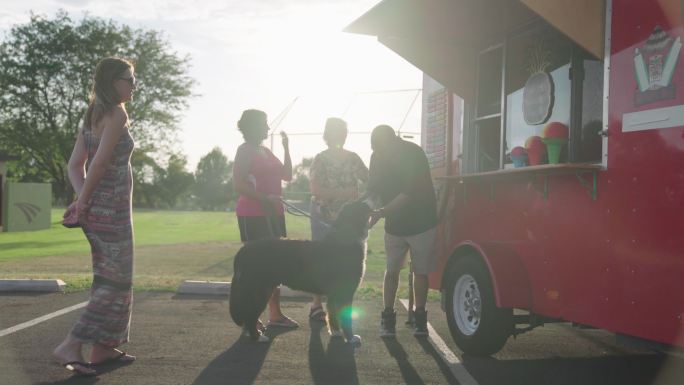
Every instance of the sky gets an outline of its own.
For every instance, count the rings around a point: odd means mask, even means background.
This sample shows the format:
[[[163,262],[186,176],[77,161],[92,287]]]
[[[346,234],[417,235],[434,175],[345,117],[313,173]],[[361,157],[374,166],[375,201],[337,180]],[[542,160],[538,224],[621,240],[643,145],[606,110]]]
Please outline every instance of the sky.
[[[289,134],[293,163],[298,164],[303,157],[311,157],[326,147],[321,137],[325,119],[331,116],[341,117],[348,121],[350,134],[345,147],[358,153],[367,162],[370,157],[369,133],[377,124],[388,124],[406,133],[419,143],[422,75],[418,69],[378,42],[375,37],[341,32],[345,27],[375,5],[377,0],[110,0],[4,0],[0,12],[0,33],[5,34],[13,24],[29,22],[30,12],[53,17],[60,8],[77,20],[86,13],[138,28],[162,31],[173,51],[182,56],[189,55],[191,67],[188,74],[197,81],[188,109],[180,112],[179,151],[187,156],[189,171],[193,171],[200,158],[218,145],[231,160],[242,139],[235,125],[243,109],[255,108],[267,111],[273,132],[285,131]],[[282,147],[276,135],[274,153],[282,159]],[[275,118],[286,112],[279,123]]]

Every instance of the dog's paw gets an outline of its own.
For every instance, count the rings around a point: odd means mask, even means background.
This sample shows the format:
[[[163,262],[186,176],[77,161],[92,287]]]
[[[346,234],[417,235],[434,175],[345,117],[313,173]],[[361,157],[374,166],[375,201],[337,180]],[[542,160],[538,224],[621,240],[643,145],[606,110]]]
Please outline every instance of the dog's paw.
[[[329,333],[332,339],[333,338],[339,338],[343,337],[343,332],[341,330],[337,330],[335,331],[330,331]]]
[[[361,337],[358,335],[354,335],[351,339],[346,342],[355,348],[357,348],[361,346]]]
[[[259,330],[257,331],[258,335],[254,337],[250,335],[249,331],[244,329],[242,335],[246,337],[255,342],[270,342],[270,338],[264,334],[264,333]]]

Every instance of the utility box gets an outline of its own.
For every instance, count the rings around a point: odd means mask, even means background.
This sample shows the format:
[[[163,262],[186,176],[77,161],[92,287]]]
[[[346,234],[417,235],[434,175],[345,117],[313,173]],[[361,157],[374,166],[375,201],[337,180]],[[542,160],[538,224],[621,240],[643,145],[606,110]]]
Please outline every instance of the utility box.
[[[51,222],[51,205],[52,199],[51,184],[47,183],[18,183],[6,182],[4,185],[4,191],[2,195],[2,217],[3,231],[9,232],[42,230],[50,228]]]

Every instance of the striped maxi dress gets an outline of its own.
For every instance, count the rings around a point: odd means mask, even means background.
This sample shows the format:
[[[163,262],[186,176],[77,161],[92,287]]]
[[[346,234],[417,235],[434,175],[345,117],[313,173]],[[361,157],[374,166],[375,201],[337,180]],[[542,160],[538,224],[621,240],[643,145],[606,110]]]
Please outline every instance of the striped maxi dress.
[[[116,145],[111,160],[103,177],[93,192],[87,217],[82,227],[91,247],[93,271],[94,277],[90,295],[90,300],[84,312],[71,331],[72,336],[83,343],[98,344],[109,347],[116,347],[128,341],[132,302],[133,246],[133,233],[131,216],[132,208],[132,176],[130,158],[135,144],[127,129]],[[84,129],[83,133],[88,151],[88,164],[93,159],[101,139],[93,135],[91,129]]]

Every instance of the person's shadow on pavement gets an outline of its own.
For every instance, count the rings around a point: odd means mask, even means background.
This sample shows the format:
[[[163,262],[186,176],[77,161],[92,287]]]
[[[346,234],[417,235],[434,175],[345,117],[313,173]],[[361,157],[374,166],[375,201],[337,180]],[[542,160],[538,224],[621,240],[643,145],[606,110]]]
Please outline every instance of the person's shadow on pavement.
[[[343,338],[331,338],[327,347],[327,352],[324,348],[321,338],[321,332],[325,329],[325,324],[315,321],[311,323],[311,331],[309,347],[309,365],[313,383],[318,385],[329,384],[359,384],[358,376],[354,354],[354,347],[346,343]]]
[[[260,342],[252,341],[247,335],[241,335],[229,349],[222,353],[210,362],[208,366],[204,369],[194,381],[192,385],[231,384],[252,384],[259,374],[274,338],[278,335],[289,331],[285,329],[274,330],[266,330],[266,335],[272,340],[268,342]]]
[[[409,360],[406,352],[398,341],[394,338],[384,338],[382,339],[391,356],[397,361],[397,365],[406,384],[424,384],[424,382]]]

